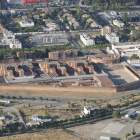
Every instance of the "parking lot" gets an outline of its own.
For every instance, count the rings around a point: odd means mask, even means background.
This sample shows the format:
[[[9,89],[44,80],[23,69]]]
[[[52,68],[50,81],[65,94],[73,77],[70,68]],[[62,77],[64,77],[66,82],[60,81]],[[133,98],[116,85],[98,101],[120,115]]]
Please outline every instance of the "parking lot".
[[[21,118],[16,108],[14,107],[10,107],[8,108],[4,108],[2,109],[4,113],[5,113],[11,124],[14,124],[15,122],[15,121],[12,115],[11,114],[11,113],[15,113],[18,119],[19,119],[18,122],[22,122]]]

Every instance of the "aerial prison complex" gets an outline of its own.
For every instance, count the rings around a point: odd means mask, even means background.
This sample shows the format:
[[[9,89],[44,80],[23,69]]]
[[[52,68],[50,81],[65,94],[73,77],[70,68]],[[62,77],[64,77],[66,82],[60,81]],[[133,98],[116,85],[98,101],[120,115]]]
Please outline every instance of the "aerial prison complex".
[[[40,81],[43,85],[43,83],[47,83],[51,85],[56,85],[60,87],[77,86],[81,87],[104,88],[115,88],[119,87],[120,90],[126,90],[132,87],[136,86],[140,84],[139,80],[140,76],[138,71],[129,65],[124,65],[121,61],[121,56],[116,53],[108,53],[112,51],[106,50],[102,51],[98,49],[94,49],[90,52],[83,58],[78,57],[78,50],[71,50],[51,52],[47,55],[50,57],[44,60],[36,61],[29,60],[31,61],[14,62],[14,57],[12,60],[11,57],[13,56],[9,56],[10,60],[5,63],[0,63],[0,75],[5,81],[8,85],[15,84],[21,85],[26,82],[28,85],[37,85]],[[4,58],[8,58],[7,54]],[[28,52],[31,58],[31,53]],[[16,54],[19,55],[19,52]]]

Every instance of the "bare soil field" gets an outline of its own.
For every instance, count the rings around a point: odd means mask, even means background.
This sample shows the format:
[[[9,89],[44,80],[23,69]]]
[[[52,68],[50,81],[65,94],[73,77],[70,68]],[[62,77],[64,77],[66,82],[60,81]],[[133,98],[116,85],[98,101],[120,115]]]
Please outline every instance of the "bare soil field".
[[[0,140],[81,140],[81,139],[68,133],[64,132],[61,130],[54,130],[50,131],[43,132],[31,134],[26,134],[14,136],[4,137],[0,138]]]
[[[41,90],[14,90],[4,89],[0,89],[0,93],[2,94],[6,94],[9,95],[7,94],[11,95],[9,94],[22,95],[30,95],[43,96],[58,97],[74,98],[93,98],[93,97],[97,99],[104,98],[112,97],[115,96],[129,93],[131,91],[119,92],[109,92],[111,93],[107,92],[109,93],[105,92],[104,93],[102,92],[88,92],[84,91],[82,92],[78,91],[80,92],[68,91],[54,91],[50,90],[52,91],[46,90],[48,91],[44,90],[39,91]]]
[[[55,109],[57,110],[53,109],[54,110],[47,109],[43,109],[39,108],[41,109],[36,109],[22,108],[18,108],[18,110],[21,110],[26,118],[30,117],[34,114],[38,114],[40,116],[49,116],[53,119],[52,120],[58,121],[61,120],[70,119],[76,115],[80,116],[81,114],[81,112],[79,111],[71,111],[70,109],[70,111]]]

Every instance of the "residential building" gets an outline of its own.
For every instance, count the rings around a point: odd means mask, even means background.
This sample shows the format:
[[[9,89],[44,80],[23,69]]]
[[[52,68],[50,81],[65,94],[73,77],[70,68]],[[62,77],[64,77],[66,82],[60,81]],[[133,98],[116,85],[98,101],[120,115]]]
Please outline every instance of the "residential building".
[[[29,18],[25,15],[21,17],[24,19],[24,20]]]
[[[107,33],[111,33],[112,31],[111,27],[110,26],[106,26],[102,28],[101,31],[102,36],[106,36]]]
[[[92,39],[90,35],[86,34],[80,34],[80,38],[83,43],[85,46],[94,45],[95,44],[95,40],[93,38]]]
[[[22,46],[22,45],[20,41],[16,39],[15,38],[15,34],[11,31],[7,31],[5,32],[4,30],[3,35],[4,37],[2,39],[2,45],[7,45],[11,48],[13,49],[16,48],[20,48],[21,50]]]
[[[1,120],[0,123],[0,129],[1,131],[6,128],[7,125],[4,120]]]
[[[90,114],[92,114],[96,111],[90,106],[84,106],[84,113],[85,115]]]
[[[60,30],[59,24],[58,26],[56,23],[47,23],[46,26],[48,26],[43,29],[45,31],[49,31],[50,32],[51,31]]]
[[[107,33],[106,36],[106,40],[108,40],[108,42],[113,43],[119,43],[119,36],[117,36],[117,34],[113,32],[111,33]]]
[[[119,18],[119,15],[114,11],[105,11],[104,14],[106,18],[111,19],[115,19]]]
[[[3,115],[1,115],[0,118],[0,120],[5,120],[5,116]]]
[[[42,9],[42,13],[43,11],[46,15],[50,15],[51,13],[48,7],[46,7]]]
[[[0,25],[0,33],[3,33],[3,30],[5,32],[9,31],[1,24]]]
[[[90,27],[95,28],[102,28],[101,24],[100,26],[96,21],[93,21],[90,25]]]
[[[33,21],[29,19],[26,19],[22,21],[19,21],[20,26],[23,27],[30,27],[34,26],[34,22]]]
[[[89,18],[89,20],[88,18],[86,22],[90,23],[95,21],[91,18]]]
[[[84,14],[83,16],[82,14],[82,18],[88,18],[90,16],[88,14]]]
[[[120,28],[124,27],[124,23],[120,20],[115,19],[114,21],[113,19],[113,24],[118,27]]]
[[[33,18],[37,20],[37,18],[38,20],[40,16],[38,15],[33,15]]]
[[[43,19],[43,22],[47,23],[46,24],[55,22],[49,18],[47,19]]]
[[[76,20],[71,14],[67,13],[66,12],[63,16],[63,17],[67,17],[67,21],[68,21],[70,25],[73,25],[75,30],[78,29],[82,29],[83,28],[80,24],[80,23],[76,21]]]
[[[134,27],[136,27],[134,28],[138,30],[140,27],[140,22],[131,22],[133,23],[129,23]]]
[[[14,57],[15,56],[11,55],[6,54],[5,56],[4,54],[4,59],[9,63],[14,63]]]
[[[49,59],[51,60],[55,60],[64,59],[72,57],[77,57],[78,55],[78,50],[68,50],[64,51],[54,51],[56,52],[52,51],[54,52],[49,52]]]

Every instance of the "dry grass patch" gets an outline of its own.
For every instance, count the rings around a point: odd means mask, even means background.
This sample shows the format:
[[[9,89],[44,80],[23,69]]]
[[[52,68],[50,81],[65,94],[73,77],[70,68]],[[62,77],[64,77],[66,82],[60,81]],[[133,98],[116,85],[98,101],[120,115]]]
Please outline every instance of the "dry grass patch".
[[[20,109],[23,113],[25,116],[25,117],[29,117],[33,115],[34,114],[38,114],[40,116],[45,116],[47,114],[45,113],[46,111],[42,109],[30,109],[26,108],[28,109],[24,108],[26,109]],[[18,110],[19,112],[19,109]]]
[[[68,133],[64,132],[61,130],[54,130],[50,131],[43,132],[31,134],[26,134],[15,136],[4,137],[0,138],[0,140],[81,140],[81,139]]]
[[[84,91],[82,92],[80,91],[75,93],[74,91],[54,91],[38,90],[14,90],[4,89],[0,89],[0,93],[4,94],[8,95],[7,96],[11,94],[18,95],[28,95],[43,96],[58,97],[73,98],[92,98],[94,97],[95,99],[106,98],[120,95],[129,93],[131,91],[121,92],[112,92],[108,93],[104,92],[105,93],[101,92],[88,92]]]

